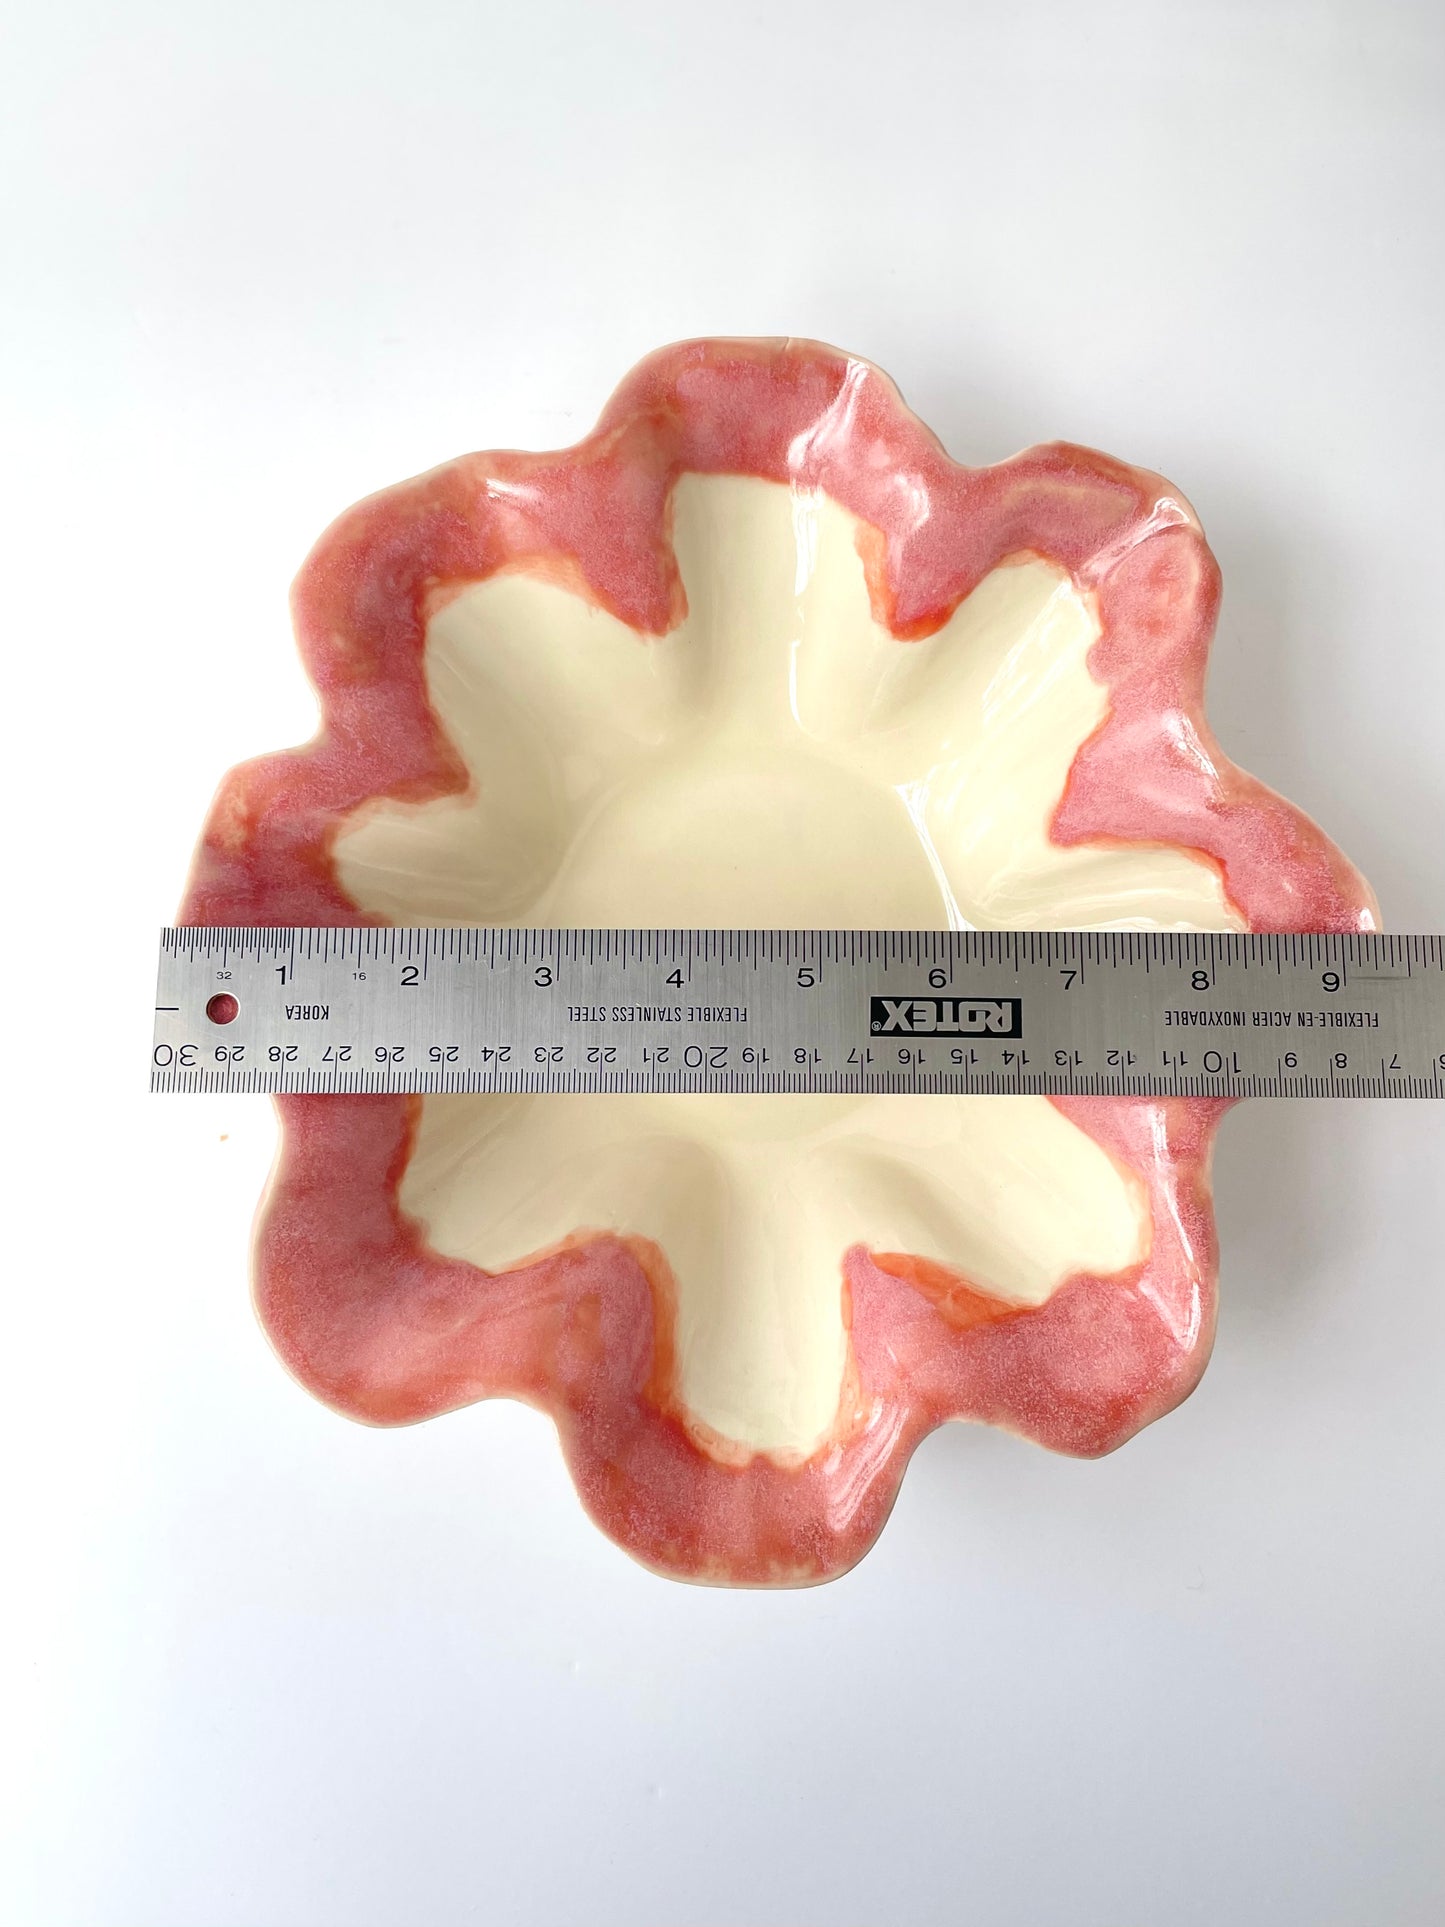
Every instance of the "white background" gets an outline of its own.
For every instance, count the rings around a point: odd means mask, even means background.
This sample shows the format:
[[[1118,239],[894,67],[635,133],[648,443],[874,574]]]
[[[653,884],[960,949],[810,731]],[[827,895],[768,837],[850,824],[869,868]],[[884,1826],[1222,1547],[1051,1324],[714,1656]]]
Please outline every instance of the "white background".
[[[1228,584],[1210,697],[1226,747],[1318,817],[1373,878],[1392,929],[1445,928],[1441,521],[1445,11],[1422,4],[736,4],[271,0],[12,5],[0,69],[6,815],[10,1153],[5,1309],[0,1918],[19,1927],[624,1927],[1147,1927],[1434,1923],[1442,1878],[1445,1116],[1405,1105],[1244,1106],[1225,1123],[1217,1164],[1224,1311],[1214,1363],[1194,1400],[1108,1461],[1080,1465],[984,1430],[953,1428],[922,1448],[881,1544],[851,1577],[807,1594],[729,1595],[649,1578],[584,1522],[542,1419],[499,1403],[401,1433],[351,1427],[289,1383],[251,1322],[244,1251],[273,1136],[263,1100],[150,1101],[143,1092],[156,927],[171,916],[210,789],[231,761],[309,734],[315,710],[291,653],[284,591],[321,526],[356,496],[471,447],[571,441],[641,353],[696,332],[814,334],[877,359],[959,458],[984,462],[1053,436],[1093,443],[1172,476],[1201,510]]]

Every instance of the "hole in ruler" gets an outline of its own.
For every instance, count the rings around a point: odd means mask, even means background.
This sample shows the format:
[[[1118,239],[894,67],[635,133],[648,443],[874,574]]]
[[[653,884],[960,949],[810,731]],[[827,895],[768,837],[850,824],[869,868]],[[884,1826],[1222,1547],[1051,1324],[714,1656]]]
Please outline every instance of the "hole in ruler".
[[[206,1015],[212,1023],[220,1025],[230,1024],[239,1013],[239,1005],[237,999],[229,993],[218,993],[210,998],[206,1006]]]

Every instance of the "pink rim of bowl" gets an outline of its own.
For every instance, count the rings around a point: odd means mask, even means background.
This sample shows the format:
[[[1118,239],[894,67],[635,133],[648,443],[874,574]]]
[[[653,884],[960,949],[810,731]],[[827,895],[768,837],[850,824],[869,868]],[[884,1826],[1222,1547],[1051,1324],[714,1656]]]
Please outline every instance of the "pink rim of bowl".
[[[1367,884],[1310,820],[1223,756],[1203,715],[1203,678],[1220,595],[1219,571],[1186,501],[1162,479],[1081,447],[1050,443],[983,470],[955,464],[874,366],[819,344],[793,340],[702,340],[659,350],[627,377],[589,438],[561,453],[469,455],[360,503],[326,531],[292,592],[297,639],[323,711],[313,742],[237,767],[223,782],[200,841],[180,920],[206,926],[378,923],[342,888],[334,851],[344,825],[380,797],[416,806],[464,792],[473,779],[431,706],[425,670],[428,622],[456,593],[508,570],[560,583],[646,638],[666,636],[686,615],[686,597],[669,537],[672,491],[681,475],[750,477],[828,496],[856,519],[873,618],[904,646],[936,634],[990,571],[1023,554],[1063,569],[1098,617],[1088,670],[1108,691],[1107,715],[1074,757],[1047,831],[1055,845],[1168,844],[1212,865],[1239,924],[1258,930],[1372,930],[1377,916]],[[584,1506],[621,1547],[667,1575],[740,1585],[813,1583],[847,1570],[877,1537],[915,1444],[950,1418],[992,1422],[1072,1455],[1108,1452],[1188,1395],[1203,1372],[1214,1328],[1216,1256],[1207,1173],[1222,1102],[1053,1099],[1057,1109],[1138,1183],[1149,1214],[1148,1256],[1120,1272],[1070,1275],[1040,1306],[1007,1304],[937,1264],[855,1245],[838,1256],[848,1363],[836,1423],[806,1456],[720,1450],[682,1406],[676,1377],[675,1298],[665,1253],[622,1229],[579,1232],[528,1261],[492,1271],[436,1251],[400,1199],[425,1100],[399,1097],[280,1098],[283,1145],[257,1228],[254,1291],[262,1324],[288,1369],[335,1410],[371,1424],[412,1423],[493,1395],[522,1399],[551,1414]]]

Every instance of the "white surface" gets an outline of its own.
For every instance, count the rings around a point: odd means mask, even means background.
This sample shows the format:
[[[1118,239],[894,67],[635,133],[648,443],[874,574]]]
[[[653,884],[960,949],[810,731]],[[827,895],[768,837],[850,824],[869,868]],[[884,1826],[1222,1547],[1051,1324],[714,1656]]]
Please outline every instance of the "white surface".
[[[308,732],[313,709],[289,651],[283,587],[321,525],[358,494],[473,445],[555,445],[581,432],[638,354],[701,331],[814,333],[877,359],[958,456],[988,460],[1052,435],[1092,442],[1169,474],[1198,507],[1227,575],[1212,705],[1226,747],[1317,815],[1374,880],[1393,929],[1445,926],[1439,578],[1443,14],[1432,4],[684,9],[267,3],[240,10],[132,3],[9,10],[2,93],[10,901],[29,916],[110,918],[114,959],[76,971],[9,941],[14,1192],[7,1273],[0,1917],[26,1927],[752,1926],[1434,1923],[1440,1887],[1445,1320],[1439,1236],[1445,1117],[1405,1106],[1245,1107],[1226,1122],[1217,1166],[1224,1306],[1216,1360],[1192,1402],[1107,1462],[1078,1465],[983,1431],[952,1429],[921,1450],[881,1544],[852,1577],[808,1594],[725,1595],[649,1578],[584,1523],[543,1421],[499,1404],[397,1434],[349,1427],[288,1384],[253,1328],[244,1292],[245,1233],[271,1148],[263,1105],[142,1095],[155,926],[171,913],[208,790],[229,761]],[[105,1036],[87,1018],[97,993],[117,1011]]]

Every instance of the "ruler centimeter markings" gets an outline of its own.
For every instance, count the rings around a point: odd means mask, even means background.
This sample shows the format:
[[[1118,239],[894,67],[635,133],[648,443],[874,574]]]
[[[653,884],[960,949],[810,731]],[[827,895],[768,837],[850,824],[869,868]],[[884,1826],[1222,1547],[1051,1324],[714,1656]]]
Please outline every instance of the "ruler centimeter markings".
[[[883,1092],[1078,1095],[1445,1097],[1445,937],[1108,932],[678,930],[361,927],[335,928],[167,928],[161,936],[150,1088],[160,1092],[432,1093],[447,1092]]]

